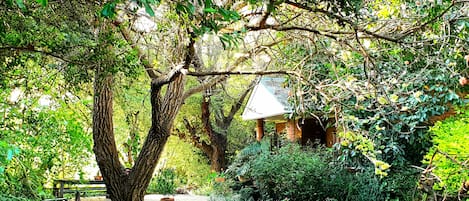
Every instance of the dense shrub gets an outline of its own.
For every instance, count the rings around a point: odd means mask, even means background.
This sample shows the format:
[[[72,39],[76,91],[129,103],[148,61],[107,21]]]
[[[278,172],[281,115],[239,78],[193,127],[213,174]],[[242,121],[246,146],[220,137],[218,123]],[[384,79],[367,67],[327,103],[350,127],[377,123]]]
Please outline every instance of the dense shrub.
[[[363,201],[370,200],[412,200],[417,181],[418,172],[408,169],[391,168],[389,176],[382,178],[376,175],[372,163],[366,167],[354,168],[346,166],[344,161],[337,160],[337,156],[332,150],[323,148],[306,149],[295,144],[287,145],[277,150],[271,151],[260,143],[248,147],[240,153],[239,157],[226,173],[236,181],[232,187],[238,195],[240,200],[359,200]],[[249,181],[241,182],[245,176]]]
[[[147,190],[148,193],[156,193],[168,195],[169,194],[173,194],[176,192],[177,184],[177,175],[174,169],[162,169],[157,175],[157,176],[153,178]]]
[[[437,122],[430,130],[433,135],[434,135],[433,140],[434,145],[426,156],[424,162],[428,165],[434,167],[433,173],[442,180],[434,185],[435,190],[440,190],[446,193],[456,195],[461,187],[463,182],[469,181],[469,169],[467,163],[469,156],[469,139],[468,135],[469,127],[469,108],[467,108],[458,115],[442,122]]]
[[[211,172],[208,160],[203,154],[202,152],[189,143],[182,141],[178,137],[171,136],[168,141],[162,154],[161,159],[159,162],[158,167],[163,168],[169,168],[174,169],[178,177],[177,183],[179,188],[191,191],[198,194],[207,194],[212,188],[211,182],[209,179]]]

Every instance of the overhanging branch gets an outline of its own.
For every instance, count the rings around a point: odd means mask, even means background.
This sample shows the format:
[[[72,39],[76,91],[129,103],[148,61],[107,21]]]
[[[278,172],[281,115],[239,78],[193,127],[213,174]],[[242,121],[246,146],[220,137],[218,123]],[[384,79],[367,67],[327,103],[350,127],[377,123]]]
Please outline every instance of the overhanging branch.
[[[69,63],[77,64],[82,65],[86,65],[86,64],[81,62],[73,61],[62,56],[55,54],[52,52],[48,52],[41,50],[35,49],[37,48],[33,46],[23,47],[19,47],[8,46],[4,47],[0,47],[0,51],[14,51],[25,52],[38,53],[47,56],[52,57],[59,60]]]
[[[301,76],[298,72],[294,71],[281,70],[278,70],[274,71],[221,71],[201,72],[188,72],[187,75],[194,76],[194,77],[207,76],[227,75],[270,75],[277,74],[288,75]]]
[[[129,43],[132,48],[135,48],[142,64],[144,66],[148,76],[152,79],[154,79],[158,78],[158,75],[156,70],[154,67],[147,58],[147,54],[145,54],[141,48],[137,47],[136,43],[133,39],[132,41],[129,30],[119,25],[122,24],[114,20],[114,25],[119,28],[120,31],[123,38]]]
[[[397,43],[401,43],[402,42],[399,37],[399,39],[384,35],[382,35],[366,29],[358,27],[354,22],[344,17],[334,13],[332,13],[326,10],[316,8],[312,8],[307,6],[300,3],[293,2],[289,0],[286,0],[284,3],[291,5],[300,9],[302,9],[311,12],[315,12],[324,14],[341,22],[349,25],[355,29],[368,35],[370,35],[376,38],[385,40]]]
[[[337,36],[324,32],[320,31],[316,29],[304,27],[292,26],[285,27],[279,26],[269,25],[265,25],[263,26],[253,26],[247,27],[249,30],[254,31],[266,29],[271,29],[277,31],[287,31],[296,30],[310,32],[316,34],[321,35],[337,40]]]
[[[225,72],[232,71],[241,64],[246,61],[253,55],[257,54],[264,51],[269,48],[274,46],[282,42],[290,40],[290,38],[286,38],[286,39],[275,41],[271,43],[257,46],[250,50],[245,53],[244,56],[237,58],[235,62],[231,65],[226,68],[228,70]],[[200,92],[207,88],[223,81],[228,77],[221,75],[228,75],[226,74],[220,74],[221,76],[214,77],[214,78],[208,81],[188,90],[187,90],[183,96],[183,99],[185,99],[196,93]]]
[[[157,78],[152,79],[152,85],[161,86],[170,83],[177,75],[182,74],[187,74],[187,69],[185,69],[185,65],[184,64],[180,64],[174,68],[169,72],[166,75],[157,77]]]

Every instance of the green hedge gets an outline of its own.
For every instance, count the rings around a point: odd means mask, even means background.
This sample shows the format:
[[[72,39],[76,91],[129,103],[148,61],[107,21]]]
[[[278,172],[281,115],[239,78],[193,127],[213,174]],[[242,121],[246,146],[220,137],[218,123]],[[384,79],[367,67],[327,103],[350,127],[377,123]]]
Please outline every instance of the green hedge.
[[[434,145],[425,157],[424,163],[435,168],[431,171],[442,180],[434,185],[434,189],[452,195],[457,195],[464,181],[469,181],[469,170],[467,162],[469,159],[469,108],[466,108],[460,111],[460,114],[441,122],[437,122],[430,130],[433,135],[433,141]]]
[[[337,160],[336,154],[332,151],[324,148],[303,150],[305,149],[295,144],[288,145],[273,151],[259,144],[254,144],[242,151],[227,173],[228,177],[235,181],[232,187],[235,193],[239,194],[240,200],[250,200],[254,199],[267,200],[357,200],[365,201],[388,200],[413,200],[414,192],[417,184],[418,172],[408,168],[392,168],[388,177],[381,178],[375,174],[373,165],[356,169],[346,166],[345,162]],[[239,182],[238,176],[249,178],[248,182]]]

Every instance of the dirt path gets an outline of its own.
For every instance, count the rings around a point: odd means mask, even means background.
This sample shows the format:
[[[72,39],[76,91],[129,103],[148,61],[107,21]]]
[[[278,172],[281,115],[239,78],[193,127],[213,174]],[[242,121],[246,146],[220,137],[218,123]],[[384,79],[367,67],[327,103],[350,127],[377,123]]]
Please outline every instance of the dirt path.
[[[174,195],[175,201],[207,201],[209,200],[208,196],[202,196],[183,194],[177,194],[179,195]],[[164,196],[162,195],[146,195],[144,200],[147,201],[160,201],[160,199]],[[109,201],[109,199],[107,199],[104,197],[90,197],[88,198],[81,198],[81,201]]]

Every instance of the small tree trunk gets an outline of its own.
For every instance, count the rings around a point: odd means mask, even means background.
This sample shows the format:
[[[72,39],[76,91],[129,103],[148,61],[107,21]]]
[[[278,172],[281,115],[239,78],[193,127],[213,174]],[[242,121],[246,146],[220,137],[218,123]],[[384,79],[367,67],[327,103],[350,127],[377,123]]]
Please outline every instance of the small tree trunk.
[[[225,154],[226,150],[227,142],[227,137],[224,135],[215,131],[210,121],[210,97],[205,95],[201,104],[201,117],[204,127],[204,129],[208,136],[210,140],[211,150],[211,154],[208,155],[211,161],[211,170],[218,172],[221,172],[225,168],[226,164]]]
[[[226,146],[227,144],[225,139],[224,142],[217,143],[213,143],[212,145],[212,149],[213,151],[211,156],[210,154],[211,166],[211,170],[218,172],[223,172],[226,168],[226,155],[225,157],[226,151]]]

